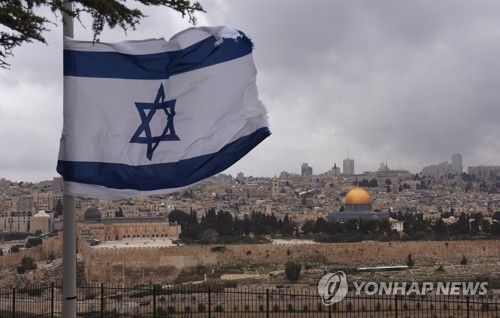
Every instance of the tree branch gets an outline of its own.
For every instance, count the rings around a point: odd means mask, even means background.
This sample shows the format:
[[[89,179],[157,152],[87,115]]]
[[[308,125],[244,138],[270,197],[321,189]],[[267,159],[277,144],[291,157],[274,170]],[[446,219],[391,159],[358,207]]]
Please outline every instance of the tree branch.
[[[33,9],[47,6],[56,15],[65,12],[80,21],[80,13],[88,13],[92,18],[93,41],[98,41],[99,37],[106,26],[114,29],[117,25],[125,31],[135,28],[145,16],[139,9],[129,8],[124,4],[125,0],[74,0],[75,8],[71,13],[65,9],[63,0],[0,0],[0,24],[6,27],[9,31],[0,31],[0,68],[10,68],[6,60],[9,56],[13,56],[13,49],[26,43],[35,41],[46,43],[43,33],[48,30],[45,25],[55,23],[42,16],[35,14]],[[195,12],[205,12],[202,6],[197,2],[192,3],[188,0],[135,0],[147,6],[164,6],[179,12],[183,17],[187,15],[191,24],[196,25]]]

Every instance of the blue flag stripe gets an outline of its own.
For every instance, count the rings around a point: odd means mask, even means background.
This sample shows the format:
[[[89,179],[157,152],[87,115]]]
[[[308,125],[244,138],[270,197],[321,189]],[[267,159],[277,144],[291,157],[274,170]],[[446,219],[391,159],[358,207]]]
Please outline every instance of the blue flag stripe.
[[[238,39],[225,39],[220,45],[215,45],[216,39],[213,35],[182,50],[165,52],[153,54],[136,55],[124,54],[116,52],[100,52],[86,51],[64,50],[64,76],[129,79],[158,80],[168,79],[170,76],[225,62],[245,56],[252,52],[252,42],[244,34]]]
[[[142,191],[149,191],[161,189],[184,187],[209,177],[225,170],[248,153],[262,141],[270,135],[269,129],[265,127],[257,130],[250,135],[241,138],[225,146],[218,152],[176,162],[139,166],[131,166],[123,164],[92,162],[75,162],[58,160],[57,171],[68,181],[103,186],[108,188],[123,189],[132,189]]]

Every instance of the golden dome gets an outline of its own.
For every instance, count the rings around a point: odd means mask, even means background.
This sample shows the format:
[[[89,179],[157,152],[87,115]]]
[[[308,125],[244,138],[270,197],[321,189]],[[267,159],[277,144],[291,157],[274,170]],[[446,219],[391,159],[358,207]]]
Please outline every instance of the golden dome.
[[[368,192],[360,187],[356,187],[349,192],[345,198],[345,204],[365,204],[363,205],[371,204],[372,202],[371,198]]]

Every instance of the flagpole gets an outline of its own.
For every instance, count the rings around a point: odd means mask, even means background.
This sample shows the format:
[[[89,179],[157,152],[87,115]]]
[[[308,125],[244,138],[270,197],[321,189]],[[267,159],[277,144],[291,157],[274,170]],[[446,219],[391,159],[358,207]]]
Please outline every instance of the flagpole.
[[[69,318],[76,318],[77,312],[76,281],[76,222],[75,197],[70,195],[64,195],[63,200],[63,284],[62,317]],[[68,15],[63,13],[63,36],[65,37],[74,38],[73,18]],[[70,0],[64,4],[65,9],[72,11],[74,6]],[[65,101],[65,95],[63,98],[63,105]]]

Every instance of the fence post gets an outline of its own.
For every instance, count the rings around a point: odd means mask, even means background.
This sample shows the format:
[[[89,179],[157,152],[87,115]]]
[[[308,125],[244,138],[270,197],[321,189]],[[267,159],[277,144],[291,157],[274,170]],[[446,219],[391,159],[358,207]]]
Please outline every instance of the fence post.
[[[466,318],[469,318],[470,316],[470,309],[469,296],[467,296],[466,299],[466,305],[467,309],[466,314]]]
[[[211,289],[209,285],[208,290],[208,317],[211,318]]]
[[[101,290],[100,294],[101,294],[100,304],[101,318],[104,318],[105,309],[104,296],[104,285],[105,284],[101,283]]]
[[[15,288],[13,288],[12,305],[12,317],[15,318],[16,312],[16,307],[15,292]]]
[[[54,318],[54,297],[55,289],[54,282],[52,282],[51,285],[51,316],[49,317]]]
[[[266,289],[266,318],[269,318],[270,314],[269,301],[269,289]]]
[[[328,308],[328,317],[331,318],[332,316],[332,305],[329,305]]]
[[[396,294],[394,299],[395,301],[395,318],[398,318],[398,295]]]
[[[152,289],[153,295],[153,318],[156,318],[156,306],[157,308],[156,303],[156,286],[157,285],[153,284],[153,291]]]

